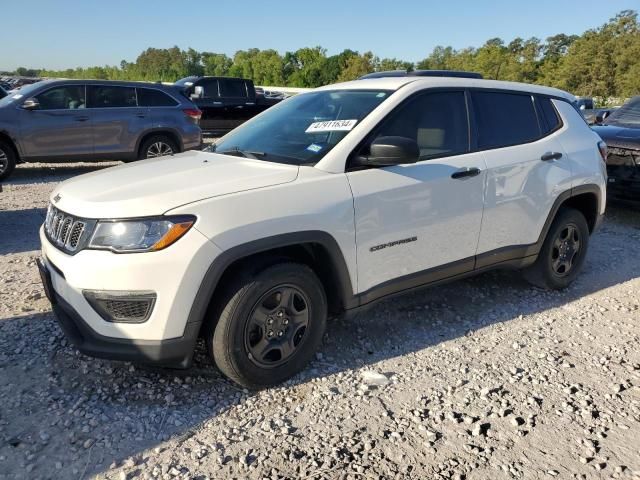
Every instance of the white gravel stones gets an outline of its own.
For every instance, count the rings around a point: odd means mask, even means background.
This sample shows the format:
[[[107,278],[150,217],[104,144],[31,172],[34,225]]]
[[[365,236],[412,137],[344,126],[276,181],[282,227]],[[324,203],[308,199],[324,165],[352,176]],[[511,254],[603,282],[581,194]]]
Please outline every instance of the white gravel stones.
[[[498,272],[389,300],[351,320],[333,320],[322,350],[301,375],[279,387],[257,392],[246,392],[221,377],[199,347],[193,369],[186,371],[165,370],[83,357],[67,343],[54,320],[42,292],[34,262],[38,254],[37,230],[43,218],[47,195],[62,178],[96,169],[91,165],[34,165],[20,166],[0,194],[0,480],[35,478],[182,479],[342,479],[605,478],[640,479],[640,256],[627,254],[633,246],[640,245],[640,216],[633,211],[611,208],[603,228],[593,237],[584,274],[565,292],[548,292],[529,287],[516,273]]]

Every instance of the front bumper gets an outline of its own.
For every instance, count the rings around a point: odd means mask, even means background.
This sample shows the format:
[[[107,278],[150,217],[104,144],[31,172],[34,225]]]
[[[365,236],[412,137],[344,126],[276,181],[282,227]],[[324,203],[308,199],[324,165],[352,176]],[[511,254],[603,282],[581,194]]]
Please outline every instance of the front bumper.
[[[77,347],[79,351],[86,355],[101,358],[181,368],[186,368],[190,366],[200,327],[200,323],[188,323],[182,337],[172,339],[156,341],[150,341],[127,339],[121,339],[99,335],[84,321],[77,311],[51,288],[52,293],[51,302],[54,313],[61,328],[71,343]]]
[[[44,287],[62,329],[71,342],[87,355],[111,359],[184,367],[189,365],[203,318],[191,315],[197,291],[209,266],[220,251],[198,231],[193,229],[173,245],[162,251],[137,254],[115,254],[111,252],[84,250],[71,257],[52,245],[41,230],[42,259],[38,262]],[[106,321],[92,306],[82,293],[86,290],[109,291],[122,290],[133,291],[150,290],[157,293],[157,300],[148,319],[141,323],[123,323]]]

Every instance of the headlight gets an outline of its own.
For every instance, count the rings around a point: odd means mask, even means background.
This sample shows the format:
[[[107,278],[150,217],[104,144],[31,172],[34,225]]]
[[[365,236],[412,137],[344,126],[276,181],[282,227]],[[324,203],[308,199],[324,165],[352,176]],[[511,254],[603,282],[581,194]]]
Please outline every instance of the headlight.
[[[196,217],[186,216],[176,216],[134,220],[99,221],[97,224],[88,246],[91,249],[108,249],[117,252],[141,252],[161,250],[171,245],[184,235],[193,225]]]

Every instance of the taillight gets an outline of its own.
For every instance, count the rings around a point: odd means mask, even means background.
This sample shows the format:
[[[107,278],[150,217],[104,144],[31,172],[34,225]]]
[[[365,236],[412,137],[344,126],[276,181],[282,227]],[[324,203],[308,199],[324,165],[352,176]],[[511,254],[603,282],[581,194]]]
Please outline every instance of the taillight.
[[[183,113],[188,117],[198,121],[201,119],[202,114],[201,110],[197,109],[183,109]]]
[[[607,147],[606,143],[603,141],[599,141],[598,144],[598,148],[603,161],[604,162],[606,163],[608,154]]]

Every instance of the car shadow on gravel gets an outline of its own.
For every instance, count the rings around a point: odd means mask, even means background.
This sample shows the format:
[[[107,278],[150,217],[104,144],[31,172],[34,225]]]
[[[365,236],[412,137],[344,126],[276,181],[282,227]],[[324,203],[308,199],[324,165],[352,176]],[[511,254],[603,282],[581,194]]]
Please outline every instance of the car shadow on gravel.
[[[160,369],[84,357],[67,344],[50,313],[36,313],[0,320],[0,413],[6,424],[1,427],[0,456],[26,458],[35,454],[33,475],[47,476],[58,461],[62,466],[55,475],[61,478],[78,477],[108,470],[113,461],[118,467],[126,458],[137,457],[136,462],[144,462],[143,452],[160,444],[170,437],[178,438],[178,445],[195,434],[196,429],[231,408],[243,406],[256,394],[242,389],[223,378],[206,357],[203,346],[199,344],[193,368],[186,370]],[[330,321],[322,350],[303,372],[283,385],[270,390],[271,395],[302,400],[310,390],[305,386],[314,380],[364,367],[376,369],[375,363],[431,348],[494,324],[517,321],[520,315],[534,314],[563,306],[584,296],[640,277],[640,257],[636,252],[640,239],[640,219],[636,213],[614,210],[593,240],[584,272],[570,288],[560,292],[550,292],[531,287],[515,272],[489,272],[474,278],[415,292],[383,302],[352,319],[341,319]],[[22,472],[27,460],[22,460],[22,468],[17,461],[7,473]],[[251,413],[247,413],[247,421],[256,420]],[[30,331],[28,339],[20,333]]]
[[[31,208],[22,210],[0,210],[0,255],[4,255],[40,250],[39,229],[44,221],[46,214],[46,209],[42,208]]]

